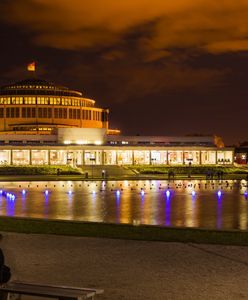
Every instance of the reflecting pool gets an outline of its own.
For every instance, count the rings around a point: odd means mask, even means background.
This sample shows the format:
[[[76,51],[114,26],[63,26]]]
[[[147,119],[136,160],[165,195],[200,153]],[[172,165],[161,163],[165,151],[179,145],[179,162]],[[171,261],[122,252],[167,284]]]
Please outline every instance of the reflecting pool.
[[[0,182],[0,215],[11,216],[86,221],[113,223],[146,224],[179,227],[191,227],[225,229],[237,229],[248,230],[248,193],[246,181],[213,181],[199,180],[183,181],[151,180],[129,181],[64,181],[20,182]]]

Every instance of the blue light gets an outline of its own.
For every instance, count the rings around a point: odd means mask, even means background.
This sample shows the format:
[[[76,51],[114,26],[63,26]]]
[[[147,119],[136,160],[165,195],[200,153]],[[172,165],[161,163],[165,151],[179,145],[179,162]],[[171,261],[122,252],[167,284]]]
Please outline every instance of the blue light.
[[[94,196],[96,193],[96,191],[94,189],[92,193],[93,193]]]
[[[0,190],[0,195],[4,194],[3,193],[3,190]]]
[[[70,189],[68,192],[69,195],[72,195],[72,191]]]
[[[168,190],[167,189],[166,194],[167,198],[171,197],[170,196],[170,191]]]
[[[195,197],[196,195],[196,193],[193,189],[192,194],[192,196]]]
[[[116,192],[117,197],[118,196],[120,196],[120,191],[118,189]]]
[[[244,194],[245,198],[247,198],[248,196],[248,191],[245,191]]]
[[[23,188],[22,193],[24,196],[26,193],[26,192]]]
[[[15,195],[11,194],[11,198],[10,196],[11,200],[15,201],[13,200],[15,200]]]
[[[141,190],[141,194],[143,197],[145,193],[144,190]]]
[[[220,198],[222,196],[222,192],[219,190],[217,193],[218,197]]]
[[[45,190],[45,194],[46,196],[50,193],[49,192],[48,190]]]

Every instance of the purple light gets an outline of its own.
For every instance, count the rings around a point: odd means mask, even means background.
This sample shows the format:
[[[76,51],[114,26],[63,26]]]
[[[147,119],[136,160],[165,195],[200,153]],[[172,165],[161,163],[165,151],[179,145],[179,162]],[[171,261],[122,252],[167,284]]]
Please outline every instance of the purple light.
[[[46,196],[50,193],[49,192],[48,190],[45,190],[45,194]]]
[[[70,189],[68,192],[69,195],[72,195],[72,191]]]
[[[15,195],[11,193],[6,193],[6,198],[10,200],[14,200],[13,201],[15,200]]]
[[[26,193],[26,192],[23,188],[22,193],[24,196]]]
[[[244,195],[247,199],[248,195],[248,191],[245,191],[244,194]]]
[[[217,193],[218,197],[220,198],[222,196],[222,192],[219,190]]]
[[[3,190],[0,190],[0,195],[4,194],[3,193]]]
[[[141,194],[143,197],[145,193],[144,190],[141,190]]]
[[[116,192],[117,197],[118,196],[120,196],[120,191],[118,189]]]
[[[167,189],[166,194],[167,198],[171,197],[170,196],[170,191],[168,190]]]
[[[195,197],[196,195],[196,193],[193,189],[192,194],[192,196]]]

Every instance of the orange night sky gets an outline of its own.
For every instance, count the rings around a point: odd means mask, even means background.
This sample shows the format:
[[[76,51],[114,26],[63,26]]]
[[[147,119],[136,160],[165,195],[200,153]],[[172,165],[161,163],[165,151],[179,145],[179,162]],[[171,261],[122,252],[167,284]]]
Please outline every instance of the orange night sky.
[[[25,66],[34,59],[38,66],[37,76],[76,89],[82,90],[86,97],[94,98],[100,106],[111,107],[110,123],[112,128],[120,128],[124,134],[162,135],[211,134],[221,135],[227,145],[248,140],[247,126],[248,106],[248,0],[229,1],[197,0],[134,0],[93,0],[89,1],[79,0],[1,0],[0,5],[1,18],[0,35],[1,39],[0,78],[0,85],[26,78]]]

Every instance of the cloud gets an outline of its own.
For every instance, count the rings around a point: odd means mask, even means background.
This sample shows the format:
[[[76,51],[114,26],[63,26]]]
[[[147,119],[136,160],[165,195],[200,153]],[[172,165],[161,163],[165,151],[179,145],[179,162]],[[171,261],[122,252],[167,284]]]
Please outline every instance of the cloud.
[[[224,0],[220,2],[212,0],[148,0],[93,0],[89,1],[77,0],[4,0],[0,6],[2,13],[2,18],[0,22],[6,22],[17,27],[29,36],[35,45],[65,50],[77,51],[81,55],[90,50],[91,56],[89,60],[74,61],[74,65],[70,64],[70,70],[63,69],[67,75],[72,78],[78,77],[80,81],[100,87],[104,86],[113,97],[115,102],[126,101],[133,97],[143,97],[162,92],[179,91],[183,89],[199,90],[212,88],[224,83],[226,75],[230,72],[220,65],[210,67],[203,63],[192,64],[192,58],[208,53],[213,54],[248,50],[248,0]]]
[[[143,101],[147,104],[156,101],[156,97],[164,95],[165,104],[168,100],[169,93],[184,95],[188,91],[192,91],[196,94],[204,93],[204,91],[208,91],[221,87],[224,83],[226,75],[230,72],[228,69],[212,69],[205,67],[194,68],[184,64],[179,64],[171,62],[164,64],[155,65],[150,63],[139,63],[130,56],[124,59],[120,58],[119,60],[110,60],[99,62],[94,62],[90,65],[80,64],[64,71],[63,78],[73,78],[74,81],[79,82],[84,86],[87,86],[87,94],[91,97],[98,97],[106,100],[106,103],[117,103],[139,101]],[[183,96],[179,101],[184,102]]]
[[[89,1],[75,0],[5,0],[1,6],[3,21],[22,27],[24,31],[32,32],[34,42],[39,45],[64,49],[79,49],[89,47],[106,47],[118,43],[122,43],[126,36],[136,28],[151,23],[152,28],[149,32],[149,36],[137,36],[137,42],[147,55],[147,59],[156,60],[167,55],[169,50],[175,48],[191,48],[212,53],[248,50],[248,1],[244,0],[233,1],[229,0],[218,1],[210,0],[152,0],[117,0],[93,0]]]

